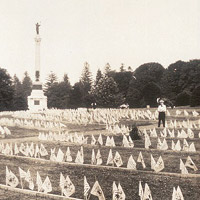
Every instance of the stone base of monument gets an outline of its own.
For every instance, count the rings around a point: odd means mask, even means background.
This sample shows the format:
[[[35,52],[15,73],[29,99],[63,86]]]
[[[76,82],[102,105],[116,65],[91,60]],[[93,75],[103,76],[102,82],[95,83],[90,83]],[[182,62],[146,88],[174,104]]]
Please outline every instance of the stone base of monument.
[[[30,96],[28,96],[28,107],[30,111],[42,111],[47,109],[47,98],[44,94],[42,88],[42,84],[39,82],[37,82],[33,84],[33,86],[32,91]]]

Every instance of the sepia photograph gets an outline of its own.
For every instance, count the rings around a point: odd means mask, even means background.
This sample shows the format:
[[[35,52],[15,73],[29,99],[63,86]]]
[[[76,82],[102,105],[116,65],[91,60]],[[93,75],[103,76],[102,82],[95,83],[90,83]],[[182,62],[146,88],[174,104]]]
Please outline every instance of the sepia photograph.
[[[159,200],[200,200],[200,0],[194,0],[8,0],[0,0],[0,159],[0,200]]]

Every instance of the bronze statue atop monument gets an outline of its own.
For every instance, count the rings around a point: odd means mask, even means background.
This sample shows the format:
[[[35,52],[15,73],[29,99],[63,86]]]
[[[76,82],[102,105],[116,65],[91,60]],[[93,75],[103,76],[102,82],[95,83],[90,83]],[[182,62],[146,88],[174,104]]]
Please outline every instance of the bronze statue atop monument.
[[[36,32],[38,36],[39,34],[39,26],[41,26],[37,21],[36,28]]]

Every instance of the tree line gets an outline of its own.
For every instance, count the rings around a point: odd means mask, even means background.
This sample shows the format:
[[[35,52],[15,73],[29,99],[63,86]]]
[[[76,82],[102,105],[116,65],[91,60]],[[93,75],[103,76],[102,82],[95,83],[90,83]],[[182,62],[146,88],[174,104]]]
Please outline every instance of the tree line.
[[[83,70],[79,81],[72,85],[71,85],[67,74],[64,74],[63,79],[59,82],[55,73],[51,72],[48,76],[44,85],[44,92],[48,99],[48,108],[56,108],[60,109],[84,107],[90,108],[92,103],[94,103],[99,107],[106,108],[115,108],[124,103],[128,103],[130,108],[137,108],[149,106],[153,107],[158,105],[156,99],[159,97],[165,98],[168,106],[186,106],[184,105],[196,106],[200,106],[200,60],[191,60],[187,62],[178,61],[169,65],[166,69],[160,63],[144,63],[133,71],[131,67],[125,68],[123,63],[118,71],[112,69],[109,63],[106,64],[103,70],[98,69],[95,79],[92,76],[88,62],[84,63]],[[32,81],[27,72],[24,73],[24,77],[21,82],[17,77],[18,76],[11,77],[5,69],[0,68],[0,110],[28,110],[27,98],[31,93]]]

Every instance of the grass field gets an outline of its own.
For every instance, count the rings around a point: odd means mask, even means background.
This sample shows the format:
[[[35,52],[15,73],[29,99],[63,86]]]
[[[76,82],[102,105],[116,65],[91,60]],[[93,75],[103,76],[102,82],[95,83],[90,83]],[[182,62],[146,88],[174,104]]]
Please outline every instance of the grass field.
[[[59,148],[65,153],[68,147],[70,147],[73,163],[64,163],[53,162],[49,160],[50,154],[41,159],[30,159],[19,154],[19,157],[0,155],[0,184],[5,184],[5,171],[6,165],[19,178],[18,166],[26,171],[30,169],[31,174],[34,178],[34,183],[36,179],[36,171],[40,172],[43,182],[48,174],[51,181],[53,189],[51,193],[60,195],[61,191],[59,187],[60,171],[64,176],[68,175],[75,186],[77,191],[71,197],[83,199],[83,177],[86,176],[91,188],[97,179],[98,180],[104,192],[106,199],[112,200],[112,185],[113,181],[120,183],[126,195],[126,200],[138,200],[139,180],[143,184],[148,183],[154,200],[168,200],[172,199],[173,188],[179,185],[185,199],[198,200],[200,195],[200,140],[199,136],[200,128],[193,129],[195,137],[192,139],[187,138],[188,143],[194,142],[197,152],[176,152],[171,150],[171,144],[172,138],[166,138],[170,150],[162,151],[156,149],[157,142],[157,138],[151,138],[152,145],[149,150],[144,148],[144,140],[140,140],[134,141],[134,148],[126,148],[122,147],[122,135],[113,136],[117,147],[112,147],[113,156],[117,150],[123,159],[123,166],[118,168],[111,166],[106,166],[108,154],[111,147],[101,146],[94,146],[90,145],[91,137],[92,133],[96,139],[101,132],[105,145],[106,136],[110,134],[103,124],[95,124],[81,125],[73,124],[63,121],[62,123],[67,124],[66,131],[81,133],[89,137],[87,145],[83,145],[84,155],[84,165],[79,165],[74,163],[78,150],[80,150],[80,145],[68,142],[44,141],[39,141],[38,136],[40,130],[31,128],[31,129],[20,127],[8,127],[12,134],[5,138],[1,138],[0,142],[18,144],[25,143],[43,144],[49,153],[51,148],[56,148],[56,155]],[[135,121],[138,126],[140,130],[144,129],[149,129],[157,126],[157,121],[143,120],[134,121],[127,119],[121,119],[120,124],[132,125]],[[188,168],[189,175],[182,175],[179,168],[180,162],[180,158],[185,162],[189,154],[198,169],[196,172]],[[139,152],[142,152],[146,166],[144,170],[141,164],[137,162],[137,171],[125,169],[129,158],[131,154],[136,162]],[[27,195],[18,193],[14,194],[13,192],[0,189],[0,199],[35,199]],[[150,159],[151,153],[156,161],[161,154],[165,164],[165,168],[161,172],[157,173],[151,170],[151,161]],[[167,117],[167,120],[175,119],[178,121],[189,119],[195,121],[200,120],[200,117],[194,117],[190,114],[194,109],[187,109],[190,115],[186,117],[183,115],[175,116],[176,109],[169,110],[171,115]],[[101,166],[91,165],[92,148],[96,153],[99,148],[104,162]],[[94,200],[99,199],[91,194],[90,200]],[[177,135],[178,127],[175,131],[175,136]],[[161,129],[157,129],[158,136]],[[177,137],[172,139],[177,142]],[[29,188],[25,184],[24,188]],[[35,189],[37,192],[37,186],[35,185]],[[196,111],[200,112],[199,107]],[[42,129],[41,131],[50,131]],[[182,145],[183,139],[180,139]],[[43,199],[42,197],[36,199]],[[21,187],[19,183],[18,187]]]

